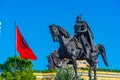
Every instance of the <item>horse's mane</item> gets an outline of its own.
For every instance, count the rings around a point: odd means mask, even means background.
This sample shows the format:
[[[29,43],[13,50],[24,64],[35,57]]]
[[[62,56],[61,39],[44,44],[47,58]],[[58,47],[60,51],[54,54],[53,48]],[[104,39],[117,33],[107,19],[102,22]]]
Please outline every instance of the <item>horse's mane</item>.
[[[62,34],[67,38],[71,37],[70,36],[70,35],[65,29],[60,26],[57,26],[61,34]]]

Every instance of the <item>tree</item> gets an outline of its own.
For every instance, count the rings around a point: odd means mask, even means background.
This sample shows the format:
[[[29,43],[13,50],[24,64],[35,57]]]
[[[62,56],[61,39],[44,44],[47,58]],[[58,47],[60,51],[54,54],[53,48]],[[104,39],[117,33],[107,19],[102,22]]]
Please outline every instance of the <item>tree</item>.
[[[2,74],[1,75],[2,79],[9,80],[36,80],[36,76],[34,75],[33,74],[32,66],[33,66],[32,62],[29,60],[21,59],[21,58],[17,56],[15,57],[8,57],[5,63],[0,65],[1,71],[2,69]]]

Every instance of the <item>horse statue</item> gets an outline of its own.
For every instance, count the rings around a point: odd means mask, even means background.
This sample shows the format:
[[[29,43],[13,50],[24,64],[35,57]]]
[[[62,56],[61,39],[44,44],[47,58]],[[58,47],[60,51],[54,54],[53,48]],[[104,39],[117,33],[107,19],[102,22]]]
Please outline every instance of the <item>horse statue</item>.
[[[101,54],[103,60],[106,66],[108,66],[107,60],[106,58],[106,54],[104,46],[101,44],[99,44],[95,45],[96,49],[96,51],[91,53],[90,54],[91,57],[88,57],[86,56],[81,43],[77,40],[75,36],[70,36],[70,34],[64,29],[60,26],[53,24],[49,26],[49,29],[52,36],[54,42],[59,42],[60,47],[59,48],[57,52],[57,55],[56,53],[52,55],[52,58],[54,63],[56,67],[61,67],[58,64],[58,59],[62,59],[67,58],[71,61],[72,61],[73,67],[75,74],[73,78],[73,80],[77,80],[78,78],[77,67],[76,60],[86,60],[89,64],[92,67],[89,70],[89,80],[92,80],[92,69],[94,72],[94,80],[96,80],[96,70],[97,62],[96,62],[98,58],[99,54]]]

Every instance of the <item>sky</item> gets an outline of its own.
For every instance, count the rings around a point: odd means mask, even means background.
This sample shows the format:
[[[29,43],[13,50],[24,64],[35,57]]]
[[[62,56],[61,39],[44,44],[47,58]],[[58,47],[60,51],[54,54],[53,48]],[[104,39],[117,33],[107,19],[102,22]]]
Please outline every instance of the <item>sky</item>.
[[[93,33],[94,37],[94,42],[97,44],[104,44],[106,50],[107,58],[109,64],[109,68],[105,66],[101,56],[99,56],[98,61],[99,59],[99,63],[98,67],[101,68],[118,69],[120,70],[120,19],[120,1],[118,0],[0,0],[0,62],[1,64],[5,62],[8,57],[12,57],[15,55],[15,51],[19,57],[19,53],[15,50],[15,20],[18,25],[20,30],[26,41],[29,45],[37,57],[37,60],[31,62],[34,64],[33,69],[38,70],[43,70],[47,69],[46,65],[48,64],[47,56],[52,52],[57,49],[59,48],[59,44],[53,42],[48,26],[51,24],[56,24],[61,26],[65,29],[72,35],[74,35],[74,31],[73,27],[75,23],[76,17],[81,14],[82,14],[82,20],[86,21],[90,27]]]

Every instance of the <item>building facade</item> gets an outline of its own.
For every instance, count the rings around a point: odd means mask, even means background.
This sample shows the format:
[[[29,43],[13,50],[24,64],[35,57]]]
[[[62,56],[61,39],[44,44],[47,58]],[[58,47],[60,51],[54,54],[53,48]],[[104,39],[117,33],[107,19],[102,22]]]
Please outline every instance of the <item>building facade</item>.
[[[102,71],[97,71],[97,80],[120,80],[120,72],[114,72],[104,71],[106,72]],[[35,76],[36,74],[36,80],[55,80],[56,73],[34,73]],[[80,77],[84,80],[89,80],[88,73],[88,71],[86,70],[80,70],[82,71],[78,71],[81,76]],[[92,73],[92,75],[93,75],[93,74]]]

